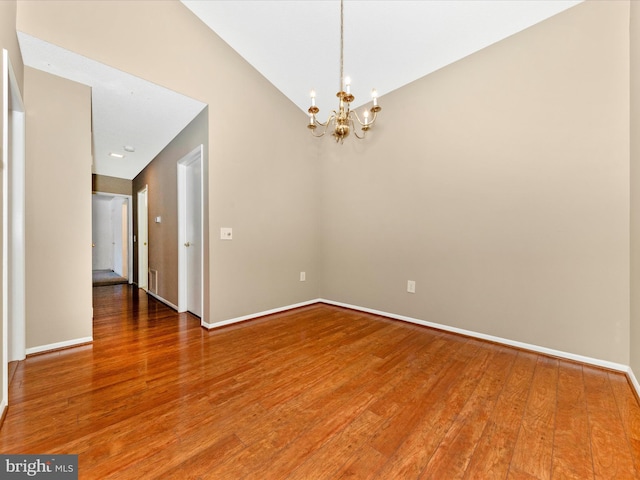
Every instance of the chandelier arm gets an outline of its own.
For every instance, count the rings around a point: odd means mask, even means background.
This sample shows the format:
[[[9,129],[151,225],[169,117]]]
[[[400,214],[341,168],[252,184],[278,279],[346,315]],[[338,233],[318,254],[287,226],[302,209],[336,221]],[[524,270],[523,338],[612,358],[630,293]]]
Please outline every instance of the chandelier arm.
[[[315,129],[311,129],[311,133],[313,136],[318,138],[323,136],[326,134],[328,125],[328,122],[324,124],[317,122],[315,122],[319,125],[325,128],[322,129],[322,133],[318,134],[315,133]]]
[[[335,119],[338,115],[336,111],[334,110],[331,115],[327,118],[326,122],[320,122],[316,119],[315,118],[315,123],[320,126],[325,127],[325,129],[329,126],[332,121],[335,121]]]
[[[355,123],[352,116],[351,118],[351,116],[349,117],[353,132],[354,136],[359,139],[361,140],[365,138],[366,132],[366,130],[362,129],[361,132],[362,132],[362,136],[358,135],[358,132],[355,127]],[[360,122],[359,120],[358,118],[358,122]],[[356,117],[357,119],[357,114]]]
[[[354,109],[352,112],[360,126],[364,127],[365,125],[369,127],[372,126],[375,121],[377,117],[377,112],[373,111],[373,115],[370,119],[366,124],[361,121],[356,111]]]
[[[317,134],[315,133],[315,129],[311,129],[311,134],[315,137],[321,137],[325,135],[331,122],[335,120],[335,110],[334,113],[328,118],[326,122],[319,122],[316,118],[314,123],[318,126],[323,127],[322,133],[321,134]]]
[[[311,134],[315,137],[318,138],[323,137],[326,133],[326,127],[322,132],[321,134],[317,134],[313,131],[315,130],[311,130]]]
[[[327,121],[323,123],[324,122],[319,122],[316,118],[315,123],[315,124],[322,127],[328,127],[329,124],[333,117],[330,117]]]

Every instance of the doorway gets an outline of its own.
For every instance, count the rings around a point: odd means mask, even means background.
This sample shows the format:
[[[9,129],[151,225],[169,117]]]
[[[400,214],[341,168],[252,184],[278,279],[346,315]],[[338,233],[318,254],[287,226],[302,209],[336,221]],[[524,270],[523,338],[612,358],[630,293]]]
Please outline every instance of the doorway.
[[[132,197],[128,195],[122,195],[110,193],[94,192],[92,199],[92,256],[93,286],[99,286],[126,283],[132,283],[132,226],[131,211]]]
[[[148,186],[146,186],[137,193],[137,218],[138,222],[137,243],[138,247],[137,251],[138,255],[138,287],[146,291],[148,290]]]
[[[201,145],[178,161],[178,227],[179,231],[178,254],[179,273],[178,284],[178,312],[188,311],[202,318],[203,304],[203,258],[204,254],[203,219],[203,178],[202,171],[203,145]]]

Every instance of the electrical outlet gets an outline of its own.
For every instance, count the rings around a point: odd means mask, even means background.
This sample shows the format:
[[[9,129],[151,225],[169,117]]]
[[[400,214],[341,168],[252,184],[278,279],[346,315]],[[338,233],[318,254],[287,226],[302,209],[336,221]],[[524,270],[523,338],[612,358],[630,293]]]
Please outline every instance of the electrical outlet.
[[[306,281],[306,272],[300,272],[300,280],[301,282]]]
[[[223,227],[221,228],[220,229],[220,238],[223,240],[232,240],[232,228],[227,227]]]
[[[415,293],[416,291],[416,282],[411,280],[408,280],[407,285],[407,292],[411,293]]]

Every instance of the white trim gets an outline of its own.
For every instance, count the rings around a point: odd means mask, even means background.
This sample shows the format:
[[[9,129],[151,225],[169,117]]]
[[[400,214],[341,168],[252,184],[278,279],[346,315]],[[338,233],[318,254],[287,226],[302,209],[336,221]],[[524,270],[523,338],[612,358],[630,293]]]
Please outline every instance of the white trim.
[[[316,299],[277,308],[265,311],[225,320],[211,324],[201,320],[201,326],[208,329],[212,329],[261,317],[301,307],[323,302],[321,299]]]
[[[128,284],[133,284],[133,233],[133,195],[122,194],[98,191],[93,191],[92,194],[99,196],[106,196],[122,198],[126,199],[128,201],[127,218],[128,237],[127,242],[128,253],[127,268],[127,276]]]
[[[2,321],[2,351],[1,358],[2,380],[0,402],[8,403],[8,361],[24,360],[26,355],[25,310],[25,252],[24,248],[25,190],[25,119],[24,106],[21,94],[7,49],[2,49],[2,69],[1,74],[3,106],[2,117],[2,213]]]
[[[7,260],[8,278],[8,296],[6,300],[8,304],[8,361],[22,361],[26,355],[26,344],[25,257],[25,205],[26,125],[25,111],[21,93],[9,57],[7,61],[8,73],[8,88],[9,104],[6,112],[11,114],[8,123],[11,130],[8,142],[8,163],[5,163],[5,169],[8,179],[8,189],[6,198],[8,202],[7,221],[8,232],[6,248],[9,256]]]
[[[93,336],[66,341],[56,343],[29,348],[26,349],[26,354],[29,355],[57,350],[90,343],[93,342]]]
[[[3,106],[2,117],[3,121],[2,144],[2,168],[3,172],[2,179],[3,190],[2,195],[3,202],[2,211],[3,215],[2,222],[3,227],[2,240],[2,357],[2,390],[0,399],[4,402],[8,400],[8,325],[9,318],[8,311],[9,296],[8,293],[8,218],[8,178],[7,171],[9,141],[8,120],[9,84],[8,65],[9,59],[7,50],[3,48],[2,53],[3,58],[2,65],[2,90]]]
[[[389,318],[463,335],[488,341],[518,348],[599,367],[626,373],[636,391],[640,397],[640,384],[629,366],[622,364],[571,353],[531,344],[480,333],[405,316],[326,299],[320,298],[313,300],[226,320],[212,324],[201,321],[201,327],[211,329],[245,321],[280,312],[318,303],[323,303],[382,316]]]
[[[178,225],[178,306],[177,311],[181,313],[187,311],[187,254],[185,244],[187,240],[186,235],[187,224],[186,211],[186,168],[199,160],[201,168],[200,177],[200,238],[196,240],[200,250],[200,311],[202,316],[204,316],[204,149],[203,143],[181,158],[177,163],[177,187]]]
[[[640,384],[635,376],[631,367],[628,367],[627,372],[627,376],[636,392],[636,393],[640,398]]]
[[[178,307],[165,299],[156,294],[152,293],[151,291],[147,290],[146,293],[150,296],[159,301],[165,304],[175,310],[178,311]]]
[[[7,402],[3,399],[1,400],[0,401],[0,420],[3,417],[7,410],[8,406]],[[1,426],[2,426],[1,422],[0,425]]]
[[[476,338],[519,348],[566,359],[600,367],[628,373],[629,367],[622,364],[575,354],[521,342],[449,326],[400,315],[390,313],[330,300],[321,299],[320,302],[379,315],[403,321],[433,328]]]
[[[26,203],[25,192],[25,171],[26,166],[25,143],[25,113],[12,110],[12,136],[11,147],[12,153],[9,166],[9,215],[8,222],[9,226],[8,239],[9,262],[8,266],[9,276],[9,297],[8,301],[10,330],[9,347],[9,361],[23,360],[25,356],[26,342],[26,291],[25,280],[26,272],[25,259],[26,255],[25,246],[25,207]]]
[[[147,183],[146,185],[136,193],[136,210],[137,217],[136,234],[136,244],[138,259],[137,264],[137,286],[148,292],[148,277],[149,273],[148,254],[149,225],[148,218],[148,196],[149,192]],[[146,242],[146,249],[141,248],[140,228],[141,210],[146,218],[146,230],[145,234],[146,238],[142,243]],[[146,257],[146,272],[141,272],[141,263],[143,257]],[[144,209],[142,208],[141,201],[141,195],[144,200]],[[144,250],[145,254],[141,255]]]

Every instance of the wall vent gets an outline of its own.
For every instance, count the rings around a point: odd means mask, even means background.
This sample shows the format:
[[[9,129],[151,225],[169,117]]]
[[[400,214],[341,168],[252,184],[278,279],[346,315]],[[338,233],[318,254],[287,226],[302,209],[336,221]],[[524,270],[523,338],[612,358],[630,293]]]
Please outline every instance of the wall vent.
[[[150,269],[149,272],[149,291],[154,294],[158,295],[158,274],[157,270]]]

